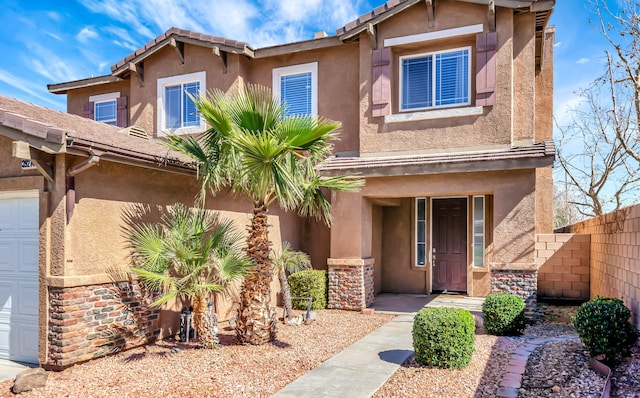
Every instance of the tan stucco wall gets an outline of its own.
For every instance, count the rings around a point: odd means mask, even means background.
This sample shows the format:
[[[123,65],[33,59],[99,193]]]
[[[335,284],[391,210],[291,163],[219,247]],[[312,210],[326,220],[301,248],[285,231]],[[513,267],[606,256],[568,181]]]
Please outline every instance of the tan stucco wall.
[[[117,270],[126,270],[128,266],[126,243],[122,232],[126,225],[123,216],[132,205],[144,205],[152,208],[150,220],[158,218],[161,210],[177,201],[193,207],[195,195],[199,192],[199,182],[193,177],[134,167],[107,162],[101,162],[77,176],[75,181],[76,203],[73,215],[67,228],[66,262],[63,275],[70,280],[86,281]],[[299,223],[296,215],[282,211],[276,206],[271,207],[270,224],[270,237],[277,250],[282,240],[290,241],[294,248],[299,247]],[[220,212],[221,216],[234,220],[239,230],[245,231],[250,220],[251,204],[243,198],[225,195],[207,198],[207,208],[225,210]],[[231,303],[226,301],[220,303],[220,310],[224,312]],[[273,291],[274,298],[280,287],[274,280]]]
[[[120,92],[120,96],[125,96],[129,97],[130,93],[131,81],[127,80],[117,81],[119,82],[108,83],[103,85],[78,89],[67,91],[67,112],[73,114],[84,116],[84,104],[89,101],[89,96],[119,92]],[[131,121],[132,114],[128,113]],[[128,99],[130,102],[131,98]]]
[[[514,18],[511,9],[497,8],[496,20],[498,42],[497,61],[496,106],[484,107],[482,115],[385,124],[382,117],[371,118],[371,45],[365,33],[361,35],[360,61],[361,89],[363,95],[360,99],[361,134],[360,145],[361,153],[384,153],[400,151],[451,150],[455,148],[471,148],[492,145],[511,145],[515,121],[514,116],[516,103],[524,121],[518,125],[519,135],[526,135],[531,142],[533,138],[533,74],[534,66],[533,25],[528,29],[521,27],[514,28]],[[439,1],[436,10],[436,25],[430,29],[426,23],[427,17],[425,4],[412,5],[412,12],[400,13],[378,25],[378,49],[383,45],[384,39],[475,24],[483,24],[488,32],[486,7],[453,1]],[[408,54],[434,51],[453,47],[472,46],[471,63],[472,78],[471,85],[471,104],[475,102],[475,34],[452,38],[392,47],[392,112],[398,112],[398,96],[399,56]],[[531,82],[524,85],[532,96],[520,95],[514,81],[529,78]],[[518,40],[520,47],[525,46],[527,50],[514,53],[514,34],[526,36]],[[519,62],[520,68],[514,68],[514,57]]]
[[[553,85],[554,81],[553,66],[553,62],[555,38],[555,27],[548,27],[544,33],[544,37],[542,53],[542,61],[540,66],[540,70],[536,73],[535,88],[535,140],[538,141],[552,139],[553,129]]]
[[[358,100],[359,96],[358,79],[358,43],[353,43],[320,50],[314,50],[292,53],[280,56],[251,60],[251,70],[249,74],[249,82],[262,85],[268,87],[272,87],[272,73],[274,68],[285,67],[314,62],[318,62],[318,114],[322,117],[341,122],[340,141],[335,142],[335,152],[352,152],[358,150]]]
[[[391,293],[406,293],[423,294],[427,292],[427,268],[416,268],[412,266],[413,238],[411,232],[413,228],[412,208],[413,198],[405,198],[400,201],[401,205],[397,207],[384,207],[382,224],[383,228],[382,239],[380,251],[381,259],[380,264],[374,264],[374,270],[380,268],[381,274],[381,291]]]

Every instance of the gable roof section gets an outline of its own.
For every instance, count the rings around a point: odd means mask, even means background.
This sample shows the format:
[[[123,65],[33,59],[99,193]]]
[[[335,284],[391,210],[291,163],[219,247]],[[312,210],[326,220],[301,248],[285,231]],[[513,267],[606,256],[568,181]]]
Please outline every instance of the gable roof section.
[[[323,174],[330,175],[345,173],[357,173],[364,177],[435,174],[462,172],[477,172],[501,170],[512,170],[545,167],[552,165],[555,158],[555,144],[550,140],[524,147],[508,148],[500,150],[465,152],[455,153],[414,155],[369,157],[332,157],[326,160],[319,168]]]
[[[348,23],[335,31],[337,35],[343,42],[355,37],[360,33],[366,30],[369,24],[375,25],[393,16],[411,6],[418,3],[425,3],[425,0],[391,0],[384,4]],[[492,3],[495,7],[502,7],[516,9],[528,12],[536,12],[536,30],[540,31],[544,30],[555,4],[555,0],[457,0],[459,1],[477,4],[483,4],[488,6]],[[437,0],[427,0],[427,3],[434,2]]]
[[[117,76],[128,70],[129,63],[138,63],[162,48],[175,42],[188,43],[211,48],[217,47],[222,51],[238,54],[242,54],[249,57],[253,57],[254,51],[247,43],[224,38],[172,27],[146,44],[124,58],[111,67],[112,75]]]
[[[157,139],[144,139],[128,135],[127,130],[75,115],[53,110],[0,95],[0,133],[15,140],[26,141],[34,148],[50,153],[73,153],[86,155],[95,151],[100,156],[116,162],[135,163],[141,166],[160,168],[170,164],[172,171],[192,172],[193,168],[188,162],[187,158],[180,154],[169,150]]]

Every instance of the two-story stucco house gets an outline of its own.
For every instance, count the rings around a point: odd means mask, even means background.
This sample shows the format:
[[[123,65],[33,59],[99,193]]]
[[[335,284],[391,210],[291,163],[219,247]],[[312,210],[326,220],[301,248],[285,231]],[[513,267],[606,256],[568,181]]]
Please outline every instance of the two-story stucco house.
[[[171,307],[161,311],[148,309],[135,284],[125,272],[127,251],[122,235],[126,212],[134,205],[155,217],[163,207],[178,201],[191,205],[199,187],[193,168],[158,142],[168,134],[196,134],[207,129],[188,96],[215,88],[227,91],[244,82],[271,87],[292,113],[318,115],[341,122],[341,140],[335,144],[335,154],[322,167],[323,174],[359,173],[367,182],[359,192],[332,194],[334,222],[330,228],[276,209],[271,213],[273,236],[311,254],[314,267],[329,270],[329,307],[361,310],[370,304],[378,292],[403,293],[459,292],[482,297],[494,290],[518,291],[526,298],[535,297],[537,266],[534,258],[535,234],[552,232],[552,166],[555,154],[552,139],[553,32],[547,25],[555,1],[467,0],[393,0],[337,30],[335,37],[320,33],[312,40],[257,49],[243,42],[172,28],[113,65],[112,74],[50,85],[49,92],[67,95],[67,115],[0,96],[0,243],[10,255],[0,260],[0,294],[11,297],[10,316],[0,319],[0,356],[61,367],[148,340],[160,333],[175,333],[176,317]],[[250,204],[224,194],[207,199],[207,205],[245,224]],[[229,305],[220,302],[221,313]]]

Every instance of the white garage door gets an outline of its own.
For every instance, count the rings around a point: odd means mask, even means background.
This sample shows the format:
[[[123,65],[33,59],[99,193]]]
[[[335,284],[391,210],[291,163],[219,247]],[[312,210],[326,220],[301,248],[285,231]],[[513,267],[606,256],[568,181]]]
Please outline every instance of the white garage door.
[[[19,191],[17,192],[0,192],[0,358],[24,362],[37,363],[38,349],[38,232],[39,225],[38,208],[38,191]]]

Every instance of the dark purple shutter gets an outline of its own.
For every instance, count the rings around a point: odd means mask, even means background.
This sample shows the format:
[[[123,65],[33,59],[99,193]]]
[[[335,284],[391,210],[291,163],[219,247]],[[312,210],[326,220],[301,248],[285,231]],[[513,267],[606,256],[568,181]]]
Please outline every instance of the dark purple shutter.
[[[116,125],[119,127],[128,127],[128,114],[127,97],[123,96],[116,99]]]
[[[84,110],[83,108],[84,113],[84,117],[87,118],[94,120],[94,102],[88,102],[84,104]]]
[[[372,96],[372,117],[380,117],[390,113],[391,80],[390,77],[390,64],[391,52],[389,48],[378,49],[373,51],[373,73]]]
[[[496,89],[496,66],[497,32],[490,32],[488,33],[478,33],[476,39],[476,50],[477,54],[476,65],[476,106],[486,106],[495,105],[496,97],[495,93]]]

